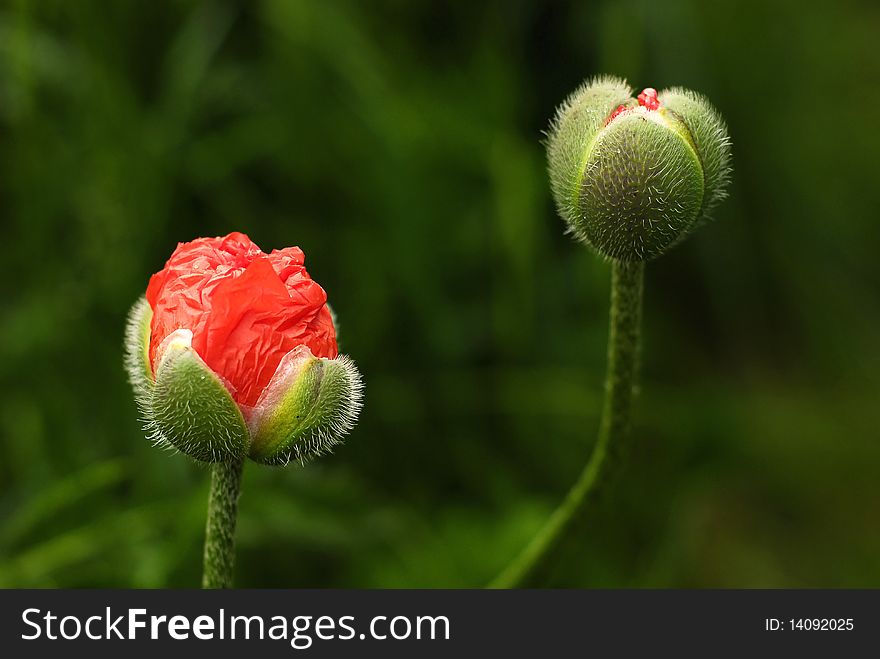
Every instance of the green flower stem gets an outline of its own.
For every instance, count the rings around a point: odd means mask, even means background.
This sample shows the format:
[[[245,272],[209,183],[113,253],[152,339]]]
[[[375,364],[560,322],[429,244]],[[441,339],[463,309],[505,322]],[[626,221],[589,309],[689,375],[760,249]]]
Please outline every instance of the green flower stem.
[[[231,462],[218,462],[213,465],[209,498],[204,555],[204,569],[202,587],[206,589],[231,588],[232,584],[234,561],[234,543],[238,504],[240,491],[243,461],[239,459]]]
[[[545,525],[514,561],[490,584],[490,588],[513,588],[528,585],[535,572],[565,534],[578,515],[597,494],[612,468],[617,464],[629,432],[632,402],[636,384],[639,351],[644,262],[614,261],[611,294],[610,328],[604,402],[597,442],[587,463],[578,479],[562,503],[554,512]]]

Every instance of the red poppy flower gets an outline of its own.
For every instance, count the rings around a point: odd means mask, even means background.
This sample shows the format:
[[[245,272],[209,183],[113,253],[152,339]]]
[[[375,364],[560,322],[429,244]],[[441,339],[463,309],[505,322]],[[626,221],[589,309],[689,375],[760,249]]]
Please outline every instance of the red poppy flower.
[[[307,346],[315,357],[334,359],[337,355],[336,335],[325,291],[305,272],[303,252],[296,246],[265,254],[243,233],[232,233],[224,237],[202,238],[179,245],[161,271],[152,276],[145,296],[152,310],[148,358],[155,376],[158,348],[167,336],[179,328],[192,331],[192,347],[204,361],[222,380],[239,406],[249,408],[254,406],[271,380],[283,357],[298,346]]]

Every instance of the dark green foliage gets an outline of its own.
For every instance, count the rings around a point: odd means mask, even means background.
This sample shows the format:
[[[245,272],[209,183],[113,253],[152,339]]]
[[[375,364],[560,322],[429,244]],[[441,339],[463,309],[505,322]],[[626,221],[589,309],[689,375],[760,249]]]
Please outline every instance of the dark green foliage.
[[[589,75],[613,71],[636,87],[680,85],[703,92],[723,114],[736,141],[736,174],[715,221],[646,269],[642,382],[625,471],[542,576],[551,586],[879,586],[880,360],[880,202],[875,192],[880,136],[873,113],[880,101],[875,4],[768,2],[426,3],[390,2],[6,2],[0,12],[0,214],[4,233],[0,285],[0,586],[198,586],[210,471],[146,443],[119,356],[127,310],[180,240],[243,229],[264,249],[299,244],[339,318],[343,351],[357,361],[369,394],[359,425],[333,456],[300,469],[246,468],[240,507],[235,584],[243,586],[468,586],[485,584],[520,550],[575,480],[595,438],[605,361],[610,269],[562,234],[549,189],[541,139],[559,101]]]

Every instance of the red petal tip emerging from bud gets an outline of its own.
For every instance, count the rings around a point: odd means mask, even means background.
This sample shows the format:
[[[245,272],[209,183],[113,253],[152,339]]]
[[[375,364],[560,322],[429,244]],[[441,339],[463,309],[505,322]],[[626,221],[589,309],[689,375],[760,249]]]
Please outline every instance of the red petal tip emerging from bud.
[[[643,106],[648,110],[655,110],[659,109],[660,105],[656,89],[652,88],[645,88],[637,97],[639,105]]]
[[[625,105],[621,104],[613,111],[605,121],[605,127],[614,119],[619,115],[629,109]]]

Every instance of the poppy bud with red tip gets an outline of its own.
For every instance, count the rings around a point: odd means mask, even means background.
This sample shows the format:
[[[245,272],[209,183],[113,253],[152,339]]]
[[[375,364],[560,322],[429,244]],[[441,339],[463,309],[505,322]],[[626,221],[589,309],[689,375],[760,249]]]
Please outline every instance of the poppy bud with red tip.
[[[673,88],[659,92],[647,87],[635,99],[624,80],[604,76],[584,83],[560,106],[552,124],[547,145],[551,185],[557,208],[574,235],[606,257],[623,261],[643,261],[655,258],[686,237],[724,196],[730,169],[730,143],[724,121],[704,97],[685,89]]]

